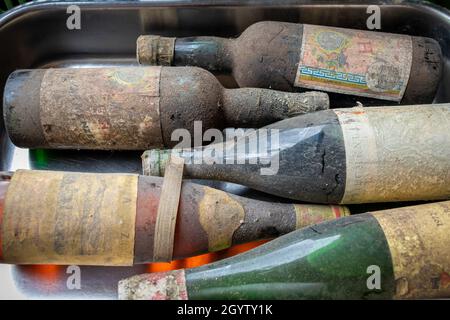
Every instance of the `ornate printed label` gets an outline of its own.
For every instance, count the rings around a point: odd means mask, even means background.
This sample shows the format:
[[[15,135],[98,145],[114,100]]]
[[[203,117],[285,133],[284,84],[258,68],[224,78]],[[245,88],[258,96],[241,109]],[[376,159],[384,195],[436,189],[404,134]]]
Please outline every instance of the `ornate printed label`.
[[[300,61],[294,85],[298,87],[362,96],[394,101],[398,102],[402,100],[409,79],[412,62],[412,41],[410,36],[320,26],[304,25]]]

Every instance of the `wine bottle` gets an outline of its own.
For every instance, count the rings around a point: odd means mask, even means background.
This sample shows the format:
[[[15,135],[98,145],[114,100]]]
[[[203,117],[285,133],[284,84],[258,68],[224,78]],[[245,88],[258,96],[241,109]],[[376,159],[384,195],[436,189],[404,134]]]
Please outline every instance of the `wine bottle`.
[[[20,170],[15,172],[10,181],[1,181],[0,186],[0,262],[13,264],[114,265],[129,265],[153,262],[154,239],[158,239],[155,227],[163,178],[123,174],[100,174],[45,171]],[[188,257],[203,253],[217,251],[241,243],[279,236],[310,224],[348,215],[347,207],[334,206],[276,203],[254,200],[227,193],[220,190],[189,182],[183,182],[177,216],[173,253],[174,259]]]
[[[197,268],[159,273],[138,275],[119,282],[118,294],[120,299],[387,299],[450,298],[450,202],[442,202],[354,215],[297,230],[242,254]]]
[[[151,150],[144,153],[143,158],[144,174],[163,175],[169,153],[174,152],[185,159],[184,175],[193,178],[222,180],[236,183],[279,196],[297,200],[318,203],[361,203],[450,199],[450,104],[426,105],[336,109],[317,112],[284,120],[256,131],[252,130],[234,139],[228,138],[226,142],[191,149]]]
[[[434,39],[378,32],[270,21],[265,21],[252,24],[237,39],[228,39],[208,36],[181,38],[171,38],[155,36],[140,36],[137,41],[137,51],[138,59],[141,64],[180,65],[198,66],[214,71],[231,72],[240,87],[257,87],[291,91],[307,88],[337,93],[331,99],[333,106],[353,106],[356,99],[365,104],[387,104],[382,100],[388,100],[408,104],[432,103],[441,78],[443,61],[440,46]],[[365,96],[371,99],[360,99]],[[339,94],[350,95],[345,97]]]
[[[28,148],[51,148],[144,150],[151,147],[164,146],[174,146],[177,142],[171,139],[172,132],[178,128],[187,129],[193,135],[194,121],[202,121],[203,129],[213,128],[222,129],[227,126],[258,127],[294,115],[328,108],[329,102],[327,94],[319,92],[312,92],[297,94],[250,88],[228,90],[223,88],[213,75],[199,68],[126,67],[106,67],[104,68],[91,68],[19,70],[11,74],[6,84],[4,96],[4,117],[8,134],[15,145]]]

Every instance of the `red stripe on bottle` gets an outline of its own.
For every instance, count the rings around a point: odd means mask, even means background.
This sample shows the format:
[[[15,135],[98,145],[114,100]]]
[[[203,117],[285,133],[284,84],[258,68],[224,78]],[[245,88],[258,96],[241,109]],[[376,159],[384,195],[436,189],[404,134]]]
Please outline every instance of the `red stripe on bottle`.
[[[341,216],[341,212],[339,207],[335,206],[331,206],[334,213],[336,217],[336,218],[340,218]]]

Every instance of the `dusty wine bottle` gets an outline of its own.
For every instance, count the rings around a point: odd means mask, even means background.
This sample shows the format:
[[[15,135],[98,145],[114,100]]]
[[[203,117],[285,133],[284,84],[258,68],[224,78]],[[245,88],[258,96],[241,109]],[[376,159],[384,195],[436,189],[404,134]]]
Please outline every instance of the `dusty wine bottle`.
[[[178,142],[171,140],[172,132],[178,128],[187,129],[193,135],[194,121],[202,121],[203,129],[213,128],[222,129],[227,126],[250,127],[258,127],[294,115],[328,108],[329,102],[327,94],[319,92],[312,92],[297,94],[250,88],[228,90],[223,88],[213,75],[199,68],[189,67],[170,68],[154,67],[107,67],[103,68],[79,68],[19,70],[11,74],[6,84],[4,95],[4,118],[8,133],[14,144],[20,147],[39,148],[113,149],[141,150],[164,145],[173,146]]]
[[[284,120],[256,131],[251,130],[242,136],[225,142],[197,148],[180,150],[150,150],[143,154],[143,174],[163,175],[169,153],[174,152],[185,159],[184,173],[187,177],[228,181],[248,186],[255,189],[283,197],[317,203],[359,203],[450,199],[450,104],[427,105],[336,109],[313,113]]]
[[[137,41],[137,54],[139,62],[143,64],[178,65],[198,66],[211,70],[231,72],[240,87],[259,87],[290,91],[307,88],[354,96],[331,96],[332,105],[343,107],[355,101],[355,96],[368,97],[372,99],[357,99],[367,105],[385,103],[379,100],[389,100],[406,104],[431,103],[434,97],[442,74],[442,55],[439,43],[429,38],[377,32],[282,22],[266,21],[252,24],[237,39],[229,39],[214,37],[169,38],[156,36],[140,36]]]
[[[0,263],[29,264],[97,265],[114,266],[140,264],[154,261],[154,239],[158,239],[156,222],[163,178],[126,174],[100,174],[45,171],[19,170],[14,173],[11,180],[0,182]],[[173,247],[173,259],[182,258],[208,252],[214,252],[241,243],[278,236],[308,225],[348,215],[347,207],[334,206],[276,203],[254,200],[230,194],[220,190],[184,181],[182,187],[176,223],[176,232]]]
[[[387,299],[450,298],[450,201],[354,215],[297,230],[247,252],[233,257],[196,268],[135,276],[119,282],[118,294],[120,299]]]

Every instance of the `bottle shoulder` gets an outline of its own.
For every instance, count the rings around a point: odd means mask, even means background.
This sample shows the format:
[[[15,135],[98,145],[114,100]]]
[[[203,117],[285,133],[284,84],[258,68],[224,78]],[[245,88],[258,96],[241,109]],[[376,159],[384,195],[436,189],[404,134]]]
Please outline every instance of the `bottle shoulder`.
[[[329,298],[333,299],[344,298],[366,298],[372,295],[377,298],[390,297],[393,292],[393,273],[388,246],[382,230],[374,218],[369,213],[356,216],[352,216],[298,230],[248,252],[207,266],[186,271],[188,286],[192,293],[201,293],[205,287],[209,287],[209,292],[222,290],[228,294],[235,292],[235,298],[248,298],[257,296],[261,298]],[[385,278],[383,290],[372,291],[367,288],[367,267],[377,264]]]

